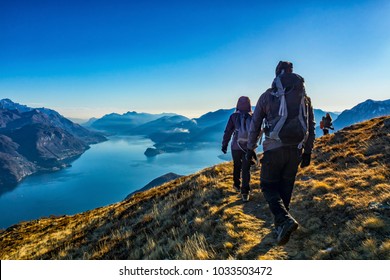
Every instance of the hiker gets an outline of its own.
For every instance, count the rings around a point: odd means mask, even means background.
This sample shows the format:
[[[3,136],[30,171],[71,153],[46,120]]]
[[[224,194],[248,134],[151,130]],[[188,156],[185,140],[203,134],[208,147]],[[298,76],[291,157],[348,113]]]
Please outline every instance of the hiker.
[[[329,129],[334,130],[333,124],[332,123],[332,119],[329,113],[328,114],[327,112],[325,117],[322,117],[322,125],[320,122],[320,127],[323,131],[323,135],[325,135],[329,134]]]
[[[228,121],[224,132],[221,151],[226,155],[228,144],[233,134],[233,138],[231,144],[231,149],[233,160],[233,187],[237,192],[241,193],[242,199],[245,203],[249,200],[250,184],[250,164],[247,159],[246,155],[247,149],[247,139],[252,116],[251,100],[246,96],[241,96],[238,100],[235,112],[231,114]],[[238,134],[245,134],[246,131],[246,140],[244,136]],[[241,174],[242,176],[242,185],[241,182]]]
[[[276,76],[271,87],[261,95],[254,110],[247,147],[248,151],[247,155],[248,159],[256,157],[255,150],[261,134],[266,135],[263,144],[263,155],[261,161],[260,187],[273,215],[278,245],[285,245],[289,240],[290,236],[298,227],[298,223],[289,212],[289,207],[296,175],[299,165],[303,168],[309,165],[315,136],[314,128],[315,126],[313,110],[310,98],[306,95],[303,77],[293,73],[293,63],[285,61],[280,61],[275,70]]]

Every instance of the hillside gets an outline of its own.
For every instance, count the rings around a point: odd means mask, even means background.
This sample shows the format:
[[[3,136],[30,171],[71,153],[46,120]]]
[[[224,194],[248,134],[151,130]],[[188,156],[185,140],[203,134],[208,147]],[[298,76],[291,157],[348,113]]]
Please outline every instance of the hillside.
[[[53,110],[45,108],[32,108],[14,102],[9,99],[2,99],[0,102],[0,195],[5,192],[17,186],[20,181],[27,176],[39,172],[55,171],[65,167],[73,160],[88,149],[90,144],[95,144],[107,140],[103,134],[96,132],[92,132],[81,126],[72,122]]]
[[[390,259],[390,117],[382,117],[349,127],[330,135],[317,139],[311,166],[299,171],[291,206],[293,214],[301,225],[286,246],[275,246],[270,213],[259,189],[259,169],[254,170],[251,183],[253,190],[250,202],[243,204],[232,188],[232,162],[225,163],[208,168],[189,176],[184,176],[147,191],[136,194],[127,200],[72,216],[53,217],[17,224],[0,233],[0,259],[7,259]]]

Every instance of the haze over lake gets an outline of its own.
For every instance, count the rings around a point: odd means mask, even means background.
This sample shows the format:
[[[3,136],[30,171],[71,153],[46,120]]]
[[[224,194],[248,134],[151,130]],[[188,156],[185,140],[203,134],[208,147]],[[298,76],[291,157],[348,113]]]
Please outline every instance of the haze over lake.
[[[78,159],[72,163],[72,166],[57,172],[30,176],[24,180],[13,190],[0,195],[0,212],[4,214],[0,218],[0,228],[5,228],[19,222],[31,220],[52,215],[68,215],[103,206],[123,200],[130,193],[141,188],[153,179],[169,172],[173,172],[182,175],[192,174],[202,169],[224,161],[218,157],[221,153],[219,146],[210,144],[210,146],[196,151],[185,151],[177,153],[162,154],[153,158],[147,158],[144,154],[145,149],[153,145],[152,140],[135,137],[111,137],[109,141],[94,145]]]

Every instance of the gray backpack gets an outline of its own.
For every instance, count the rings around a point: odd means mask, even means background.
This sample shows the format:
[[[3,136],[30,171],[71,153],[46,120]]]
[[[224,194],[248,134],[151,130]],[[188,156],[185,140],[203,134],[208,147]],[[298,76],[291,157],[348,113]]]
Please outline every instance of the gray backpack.
[[[247,151],[247,142],[248,144],[250,126],[252,119],[252,114],[250,113],[244,113],[240,112],[236,120],[236,123],[235,128],[236,126],[237,143],[241,150],[245,152]]]

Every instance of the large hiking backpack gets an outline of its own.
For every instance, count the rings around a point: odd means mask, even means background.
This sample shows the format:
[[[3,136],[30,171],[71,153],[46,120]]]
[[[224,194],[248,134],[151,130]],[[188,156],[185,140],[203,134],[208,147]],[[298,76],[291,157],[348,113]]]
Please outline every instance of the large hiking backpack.
[[[266,133],[266,138],[275,140],[287,145],[296,145],[300,148],[302,148],[308,137],[308,118],[309,110],[307,97],[303,83],[303,79],[298,81],[296,86],[292,86],[286,91],[281,82],[282,74],[275,78],[274,83],[276,90],[270,93],[274,96],[273,101],[278,102],[279,108],[276,117],[267,124],[269,133]]]
[[[326,117],[324,119],[324,128],[327,128],[328,129],[332,128],[332,122],[330,118]]]
[[[239,112],[237,117],[236,120],[236,125],[235,123],[237,138],[237,143],[240,149],[246,152],[247,148],[247,142],[248,144],[250,126],[252,118],[252,114],[250,113],[245,113]]]

